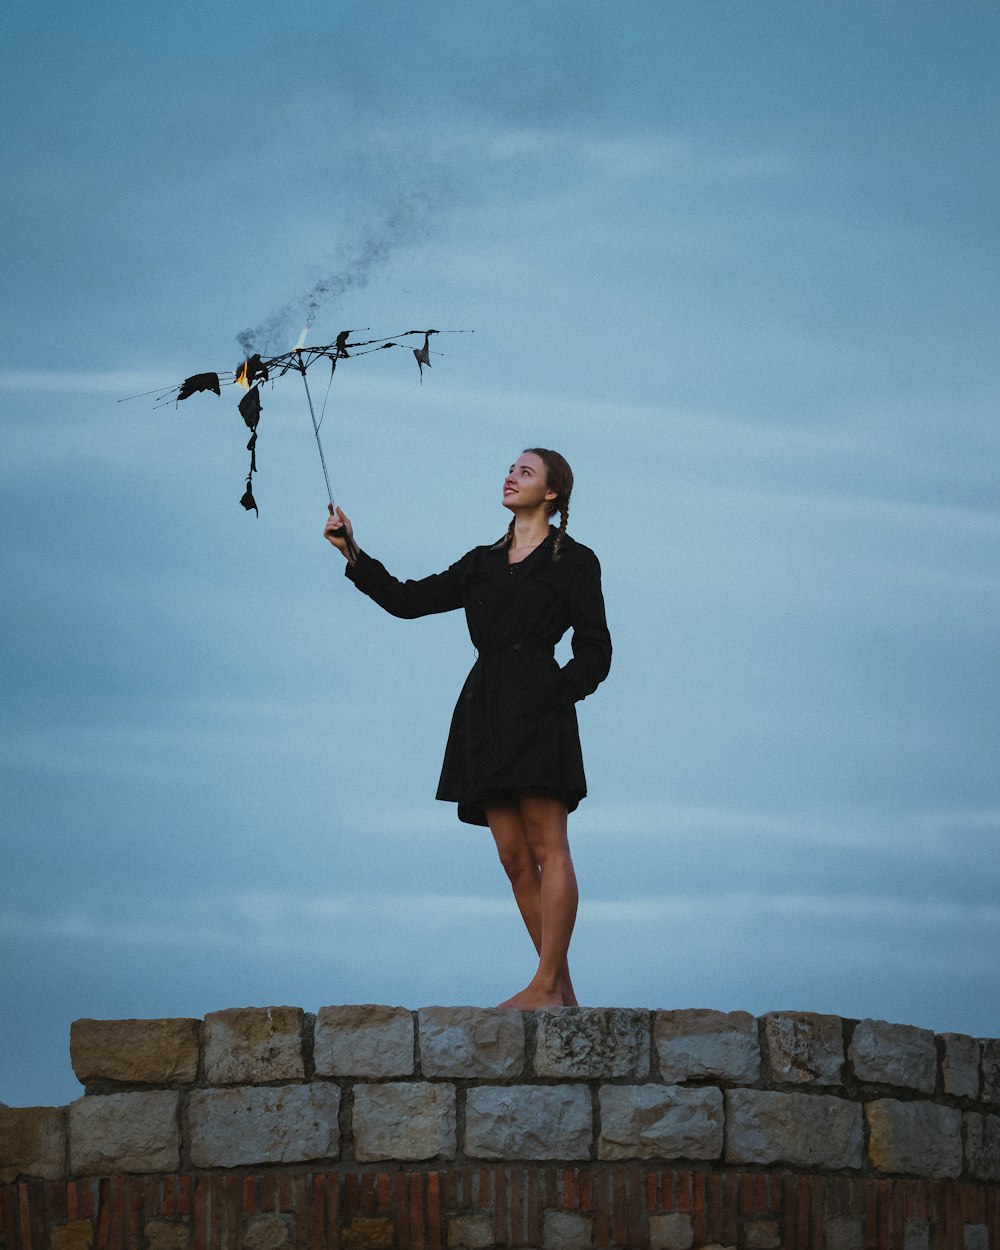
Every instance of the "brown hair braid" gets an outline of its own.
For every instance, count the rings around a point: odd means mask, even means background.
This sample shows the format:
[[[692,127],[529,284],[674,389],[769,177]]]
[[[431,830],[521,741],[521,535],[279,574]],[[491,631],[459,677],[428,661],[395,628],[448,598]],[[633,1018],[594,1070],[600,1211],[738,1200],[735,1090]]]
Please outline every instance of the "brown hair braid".
[[[561,544],[566,533],[569,511],[569,503],[574,481],[570,465],[560,453],[547,448],[527,448],[525,452],[538,456],[546,466],[546,487],[556,493],[556,499],[546,502],[546,510],[551,517],[557,510],[560,514],[560,522],[554,542],[552,560],[558,560]],[[513,523],[508,533],[513,537]]]

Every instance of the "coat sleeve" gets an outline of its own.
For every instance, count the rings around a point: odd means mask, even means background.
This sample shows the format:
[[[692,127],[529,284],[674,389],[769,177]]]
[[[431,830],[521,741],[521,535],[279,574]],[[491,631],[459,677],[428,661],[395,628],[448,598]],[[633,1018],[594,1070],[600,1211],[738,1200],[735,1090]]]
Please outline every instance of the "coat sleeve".
[[[559,698],[563,702],[572,703],[582,700],[594,691],[610,670],[612,646],[607,624],[602,590],[600,565],[596,555],[588,550],[580,568],[573,577],[570,588],[570,602],[573,658],[560,670]]]
[[[400,581],[391,575],[379,561],[361,551],[354,565],[346,564],[345,574],[357,587],[390,614],[403,619],[412,619],[427,615],[450,611],[463,606],[461,568],[464,558],[441,573],[418,580]]]

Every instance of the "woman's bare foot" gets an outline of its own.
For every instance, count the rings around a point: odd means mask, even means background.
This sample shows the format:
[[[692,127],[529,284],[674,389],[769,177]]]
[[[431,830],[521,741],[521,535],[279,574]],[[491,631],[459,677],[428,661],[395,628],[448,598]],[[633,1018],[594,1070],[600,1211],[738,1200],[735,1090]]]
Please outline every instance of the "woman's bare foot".
[[[544,1008],[564,1006],[563,996],[560,988],[548,991],[541,987],[531,984],[498,1006],[503,1009],[512,1009],[524,1011],[534,1011]]]

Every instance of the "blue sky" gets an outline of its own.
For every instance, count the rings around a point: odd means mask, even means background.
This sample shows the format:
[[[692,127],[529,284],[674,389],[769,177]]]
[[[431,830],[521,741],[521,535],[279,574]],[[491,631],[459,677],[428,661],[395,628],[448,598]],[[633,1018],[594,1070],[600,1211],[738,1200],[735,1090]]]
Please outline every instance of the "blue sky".
[[[473,656],[460,616],[395,622],[354,591],[322,537],[324,487],[301,390],[290,376],[266,393],[258,443],[257,518],[238,507],[248,457],[233,390],[161,408],[120,398],[238,362],[237,332],[273,321],[278,351],[297,339],[306,293],[376,250],[368,281],[319,307],[312,342],[330,342],[341,328],[474,327],[476,334],[443,339],[423,386],[404,352],[365,357],[338,371],[323,430],[332,479],[364,546],[402,577],[434,572],[504,528],[499,479],[523,446],[557,446],[577,472],[570,530],[600,554],[616,655],[610,680],[579,709],[591,793],[570,824],[583,898],[573,951],[577,990],[588,1004],[834,1011],[992,1036],[1000,1033],[996,607],[1000,570],[997,488],[997,14],[993,5],[698,3],[298,6],[291,15],[260,4],[80,7],[42,2],[4,16],[3,58],[5,263],[2,491],[3,631],[0,1101],[62,1103],[79,1092],[68,1065],[68,1023],[77,1017],[192,1015],[243,1003],[496,1003],[525,982],[533,962],[489,839],[432,799],[452,704]]]

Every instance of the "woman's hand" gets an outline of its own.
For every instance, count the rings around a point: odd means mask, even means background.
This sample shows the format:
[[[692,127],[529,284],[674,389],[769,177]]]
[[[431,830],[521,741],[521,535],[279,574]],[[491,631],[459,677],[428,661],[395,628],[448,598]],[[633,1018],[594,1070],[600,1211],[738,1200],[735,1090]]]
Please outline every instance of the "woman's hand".
[[[346,557],[350,558],[347,538],[353,537],[353,530],[350,520],[338,506],[335,511],[333,506],[328,504],[329,515],[324,530],[324,537]]]

